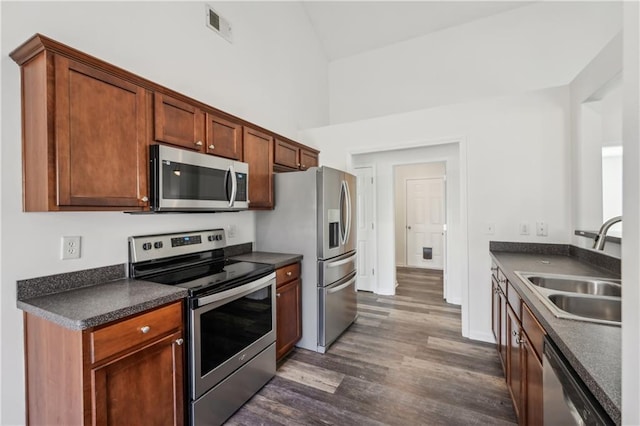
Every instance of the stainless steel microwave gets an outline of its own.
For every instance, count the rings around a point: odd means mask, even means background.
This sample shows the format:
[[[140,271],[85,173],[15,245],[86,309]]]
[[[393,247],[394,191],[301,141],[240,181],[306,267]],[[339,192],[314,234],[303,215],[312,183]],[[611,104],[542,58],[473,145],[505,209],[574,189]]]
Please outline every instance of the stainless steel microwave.
[[[233,211],[248,209],[249,204],[248,195],[248,164],[223,158],[162,145],[150,145],[150,176],[151,210],[158,212],[180,211],[184,212]]]

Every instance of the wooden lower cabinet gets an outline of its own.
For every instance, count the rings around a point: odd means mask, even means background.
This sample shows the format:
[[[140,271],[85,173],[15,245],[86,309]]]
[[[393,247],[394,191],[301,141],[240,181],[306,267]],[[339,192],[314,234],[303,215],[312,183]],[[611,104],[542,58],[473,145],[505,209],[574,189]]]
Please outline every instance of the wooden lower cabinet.
[[[302,334],[301,313],[301,295],[300,262],[277,269],[276,274],[276,292],[277,296],[276,305],[276,356],[277,360],[282,359],[295,345],[300,339]]]
[[[544,421],[543,410],[543,371],[542,362],[538,357],[530,343],[528,336],[525,335],[522,350],[522,366],[525,373],[523,384],[523,404],[525,408],[525,413],[521,417],[526,425],[542,425]]]
[[[27,423],[34,425],[116,425],[131,424],[184,425],[184,354],[182,316],[182,302],[180,301],[93,329],[78,331],[70,330],[25,312],[25,354],[27,385]]]
[[[507,384],[509,388],[517,417],[521,419],[522,407],[522,397],[521,399],[522,386],[521,349],[520,339],[521,331],[519,321],[510,305],[507,305],[507,370]]]
[[[545,334],[544,330],[526,304],[517,294],[512,294],[508,299],[501,289],[500,283],[492,277],[492,328],[497,343],[497,349],[502,362],[508,387],[519,424],[524,425],[538,426],[543,424],[543,382],[542,347]],[[505,281],[505,287],[508,293],[516,292],[510,282]]]

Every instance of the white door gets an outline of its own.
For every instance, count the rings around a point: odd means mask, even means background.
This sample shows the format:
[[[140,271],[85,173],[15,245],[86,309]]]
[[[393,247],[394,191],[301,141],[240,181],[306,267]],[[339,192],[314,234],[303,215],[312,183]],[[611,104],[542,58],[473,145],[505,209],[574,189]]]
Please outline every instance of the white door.
[[[373,170],[371,167],[355,168],[357,179],[357,279],[356,286],[358,290],[371,291],[376,291],[377,288],[375,275],[376,253],[375,215],[374,212],[375,207],[374,200],[375,188],[373,174]]]
[[[430,178],[426,179],[407,179],[406,184],[407,263],[409,266],[435,269],[443,269],[444,251],[444,238],[443,234],[445,221],[444,178]],[[431,249],[431,259],[425,259],[425,254]]]

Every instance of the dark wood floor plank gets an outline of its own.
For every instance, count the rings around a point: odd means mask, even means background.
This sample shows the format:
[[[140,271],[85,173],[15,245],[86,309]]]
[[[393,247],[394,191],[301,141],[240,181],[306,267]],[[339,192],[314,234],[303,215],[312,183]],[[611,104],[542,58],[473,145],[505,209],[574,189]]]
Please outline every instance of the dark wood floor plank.
[[[397,268],[398,287],[396,297],[364,292],[358,294],[359,318],[329,349],[325,355],[296,348],[280,365],[275,377],[228,421],[229,425],[474,425],[515,425],[516,421],[500,363],[494,345],[472,341],[461,336],[460,306],[445,303],[442,296],[442,271],[423,270],[412,268]]]

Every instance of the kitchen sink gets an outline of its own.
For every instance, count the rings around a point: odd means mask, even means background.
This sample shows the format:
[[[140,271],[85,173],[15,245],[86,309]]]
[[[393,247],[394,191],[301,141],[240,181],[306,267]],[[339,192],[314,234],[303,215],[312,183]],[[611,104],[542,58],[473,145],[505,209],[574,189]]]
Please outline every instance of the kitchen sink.
[[[546,274],[515,271],[517,275],[543,304],[558,318],[562,318],[621,326],[621,286],[620,281],[615,279],[554,274]]]
[[[614,296],[621,297],[621,285],[616,283],[594,279],[566,276],[562,277],[554,276],[531,275],[526,277],[533,285],[553,290],[576,293],[595,295]]]
[[[621,322],[621,300],[616,298],[587,297],[579,296],[573,296],[561,294],[553,294],[548,296],[549,300],[560,309],[564,311],[577,316],[590,318],[600,320],[616,322]]]

